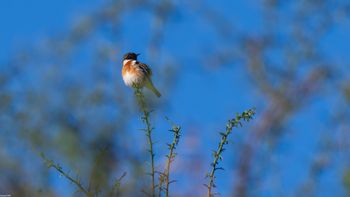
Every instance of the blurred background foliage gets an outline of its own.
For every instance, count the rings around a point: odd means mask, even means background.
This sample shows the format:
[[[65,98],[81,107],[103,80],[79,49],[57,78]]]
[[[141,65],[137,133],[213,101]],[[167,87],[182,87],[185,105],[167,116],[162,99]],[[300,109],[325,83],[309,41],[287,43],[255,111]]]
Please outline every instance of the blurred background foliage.
[[[218,132],[223,129],[227,120],[243,109],[256,106],[258,118],[241,132],[235,132],[223,164],[225,170],[218,175],[218,190],[222,196],[350,196],[350,159],[349,155],[350,139],[350,74],[349,70],[350,22],[350,2],[343,0],[299,0],[232,1],[116,0],[105,1],[88,13],[82,13],[78,20],[71,19],[71,26],[31,44],[19,46],[1,62],[0,79],[0,145],[0,193],[15,196],[81,196],[74,186],[54,171],[47,169],[38,153],[43,152],[73,175],[78,174],[83,183],[106,197],[113,182],[126,171],[121,187],[121,196],[140,196],[148,188],[146,142],[142,132],[138,131],[142,127],[139,113],[131,90],[125,87],[120,77],[121,57],[127,51],[141,52],[140,58],[153,67],[156,86],[161,90],[163,97],[159,100],[149,93],[147,97],[153,109],[157,151],[156,159],[159,169],[163,164],[166,148],[165,144],[172,138],[166,131],[171,127],[163,118],[168,116],[184,128],[172,174],[177,181],[173,184],[170,193],[174,196],[202,196],[205,192],[204,177],[210,163],[210,151],[214,149],[219,139]]]

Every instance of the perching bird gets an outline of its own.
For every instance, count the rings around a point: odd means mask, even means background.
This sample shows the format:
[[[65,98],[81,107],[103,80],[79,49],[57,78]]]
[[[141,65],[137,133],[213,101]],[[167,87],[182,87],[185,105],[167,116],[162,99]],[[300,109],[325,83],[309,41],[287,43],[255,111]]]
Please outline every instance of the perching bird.
[[[155,88],[152,82],[151,78],[152,72],[150,68],[145,64],[137,61],[137,57],[139,54],[132,53],[128,53],[124,55],[123,60],[122,76],[124,82],[127,86],[140,88],[145,87],[149,89],[155,94],[159,97],[161,96],[160,92]]]

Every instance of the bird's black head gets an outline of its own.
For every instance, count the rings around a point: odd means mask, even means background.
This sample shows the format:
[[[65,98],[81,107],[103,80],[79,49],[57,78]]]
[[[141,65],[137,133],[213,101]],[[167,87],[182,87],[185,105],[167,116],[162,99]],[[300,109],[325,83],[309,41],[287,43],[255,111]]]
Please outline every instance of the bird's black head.
[[[123,60],[137,60],[137,57],[139,54],[128,52],[130,53],[126,53],[123,58]]]

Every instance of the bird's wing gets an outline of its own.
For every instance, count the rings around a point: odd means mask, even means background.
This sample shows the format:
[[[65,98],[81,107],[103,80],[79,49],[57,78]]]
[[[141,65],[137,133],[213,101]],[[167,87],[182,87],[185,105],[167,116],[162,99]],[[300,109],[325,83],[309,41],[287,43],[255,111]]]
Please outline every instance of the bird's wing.
[[[136,64],[147,77],[151,77],[152,73],[152,71],[149,67],[149,66],[145,64],[140,62],[136,62]]]

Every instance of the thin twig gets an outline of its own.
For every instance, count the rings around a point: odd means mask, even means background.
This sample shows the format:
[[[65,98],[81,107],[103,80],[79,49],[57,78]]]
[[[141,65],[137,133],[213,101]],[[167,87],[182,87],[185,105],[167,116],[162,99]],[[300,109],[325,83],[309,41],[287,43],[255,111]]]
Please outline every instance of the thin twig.
[[[113,196],[115,192],[115,196],[120,196],[119,193],[121,183],[122,179],[126,176],[127,173],[125,172],[117,179],[116,179],[113,185],[111,193],[112,193]]]
[[[159,176],[158,191],[158,195],[156,196],[161,197],[162,192],[163,190],[163,186],[165,179],[164,173],[163,172],[159,172]]]

